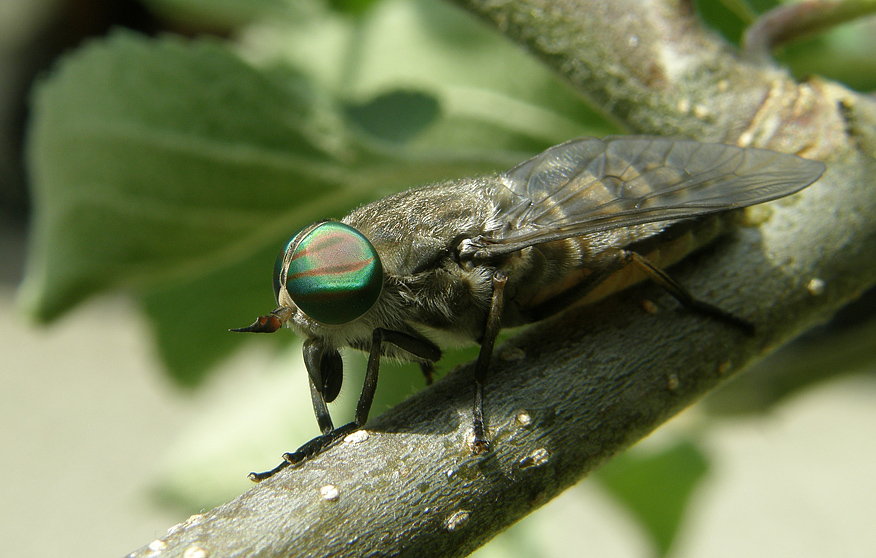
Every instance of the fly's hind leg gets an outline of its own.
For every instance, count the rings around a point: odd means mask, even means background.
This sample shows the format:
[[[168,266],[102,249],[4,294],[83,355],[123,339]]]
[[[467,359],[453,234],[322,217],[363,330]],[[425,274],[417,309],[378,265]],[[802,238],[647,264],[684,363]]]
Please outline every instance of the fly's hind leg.
[[[688,310],[719,320],[739,329],[749,335],[754,335],[754,325],[750,322],[707,302],[697,299],[679,283],[665,272],[644,257],[634,252],[622,250],[623,257],[638,268],[652,281],[663,288]]]
[[[754,332],[753,324],[707,302],[697,299],[678,282],[643,256],[635,252],[627,250],[618,250],[615,254],[605,260],[578,284],[531,309],[526,313],[530,321],[538,321],[564,310],[585,296],[613,274],[631,265],[635,266],[650,280],[664,289],[689,310],[724,322],[750,335]]]
[[[488,451],[490,446],[486,434],[483,410],[483,389],[496,339],[501,328],[500,319],[504,303],[504,288],[508,278],[503,271],[496,271],[493,276],[493,290],[490,308],[478,358],[475,367],[475,396],[473,408],[473,438],[470,443],[470,447],[473,453],[482,453]]]

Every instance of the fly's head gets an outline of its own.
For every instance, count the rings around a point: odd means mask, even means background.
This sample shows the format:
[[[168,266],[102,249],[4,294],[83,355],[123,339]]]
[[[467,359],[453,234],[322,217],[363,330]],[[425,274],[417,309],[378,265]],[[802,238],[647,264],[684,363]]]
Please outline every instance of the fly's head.
[[[377,252],[368,239],[353,227],[339,222],[325,221],[307,226],[293,236],[278,256],[274,266],[273,285],[278,307],[294,309],[289,319],[291,326],[307,337],[317,336],[323,330],[329,330],[354,323],[372,308],[380,296],[383,286],[384,273],[382,264]]]
[[[322,221],[303,228],[290,239],[276,259],[273,276],[273,286],[278,307],[269,315],[258,318],[251,326],[231,331],[273,333],[286,324],[306,339],[304,347],[305,364],[316,387],[327,401],[333,400],[340,390],[343,367],[337,348],[358,340],[370,338],[374,325],[362,319],[375,305],[383,291],[384,273],[379,255],[367,238],[354,228],[340,222]]]

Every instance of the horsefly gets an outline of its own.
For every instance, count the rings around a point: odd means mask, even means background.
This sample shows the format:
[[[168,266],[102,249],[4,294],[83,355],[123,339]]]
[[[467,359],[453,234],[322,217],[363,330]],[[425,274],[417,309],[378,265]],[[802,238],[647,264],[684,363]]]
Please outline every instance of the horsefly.
[[[500,329],[539,321],[579,302],[590,303],[646,277],[666,290],[687,308],[750,331],[752,324],[694,297],[662,270],[718,235],[717,225],[696,236],[678,233],[703,223],[704,216],[774,200],[797,192],[817,180],[826,169],[823,163],[768,150],[654,137],[580,138],[559,144],[499,175],[450,181],[405,191],[362,206],[339,221],[322,221],[304,227],[289,240],[275,262],[273,282],[278,308],[248,327],[231,331],[274,333],[285,323],[305,338],[303,351],[316,418],[322,434],[284,457],[284,462],[269,472],[249,475],[253,481],[265,480],[283,467],[309,459],[365,424],[375,392],[381,356],[419,363],[429,383],[434,364],[442,355],[438,343],[476,342],[482,346],[475,368],[472,451],[476,453],[490,449],[483,418],[483,389],[495,340]],[[338,349],[349,346],[369,353],[365,379],[353,422],[335,429],[326,405],[339,394],[344,368]],[[688,238],[679,249],[680,237]]]

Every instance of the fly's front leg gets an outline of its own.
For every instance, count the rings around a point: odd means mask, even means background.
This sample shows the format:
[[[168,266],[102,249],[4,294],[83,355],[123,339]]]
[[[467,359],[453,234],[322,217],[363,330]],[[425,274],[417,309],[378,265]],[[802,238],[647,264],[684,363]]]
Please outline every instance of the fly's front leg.
[[[300,447],[296,452],[283,454],[284,461],[271,470],[260,473],[251,472],[247,477],[254,482],[259,482],[272,476],[290,465],[300,462],[312,456],[326,448],[334,430],[333,423],[325,400],[314,382],[313,378],[309,377],[310,392],[315,415],[322,434]]]
[[[473,438],[470,444],[471,452],[476,453],[482,453],[489,450],[490,445],[487,439],[483,415],[483,387],[486,380],[490,361],[496,340],[501,327],[500,320],[504,302],[504,288],[508,278],[503,271],[496,271],[493,276],[493,290],[490,308],[478,358],[475,367],[475,395],[473,411]]]
[[[404,333],[377,327],[373,332],[365,378],[353,421],[338,428],[334,428],[326,403],[334,400],[340,390],[342,373],[342,362],[335,349],[330,350],[311,341],[305,344],[304,359],[307,366],[313,405],[318,424],[323,434],[311,440],[293,452],[283,454],[284,462],[272,470],[261,473],[251,473],[248,478],[257,482],[270,477],[286,467],[300,463],[315,456],[332,446],[347,435],[362,427],[367,421],[375,394],[377,385],[382,343],[389,342],[428,362],[427,366],[441,357],[441,351],[433,342]]]
[[[290,464],[296,464],[313,457],[332,446],[345,436],[362,427],[367,421],[376,390],[379,368],[382,341],[386,330],[377,327],[372,334],[372,344],[367,365],[365,378],[353,421],[334,429],[323,396],[315,390],[311,381],[314,409],[320,426],[323,430],[323,435],[312,440],[294,452],[284,454],[284,460]]]
[[[308,372],[308,379],[314,413],[322,435],[311,440],[293,452],[284,454],[282,463],[273,469],[262,473],[249,473],[250,480],[257,482],[267,479],[286,467],[297,464],[317,455],[332,445],[355,428],[348,425],[335,429],[327,405],[336,398],[340,390],[343,377],[343,362],[336,349],[324,345],[316,340],[312,339],[305,342],[303,350],[304,361]]]
[[[323,396],[318,390],[313,380],[311,378],[309,382],[314,413],[318,423],[320,430],[324,435],[334,430],[333,422],[325,400]]]

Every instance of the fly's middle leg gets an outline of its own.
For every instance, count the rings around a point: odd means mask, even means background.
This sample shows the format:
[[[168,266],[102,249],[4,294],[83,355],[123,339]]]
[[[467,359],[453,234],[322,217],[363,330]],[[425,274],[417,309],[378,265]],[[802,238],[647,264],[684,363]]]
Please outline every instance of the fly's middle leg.
[[[475,396],[473,410],[473,438],[470,443],[470,447],[473,453],[482,453],[489,450],[489,442],[487,438],[483,412],[483,387],[486,380],[489,364],[497,337],[501,327],[500,319],[504,304],[504,288],[507,282],[507,275],[501,271],[496,271],[492,278],[493,291],[484,334],[475,368]]]

